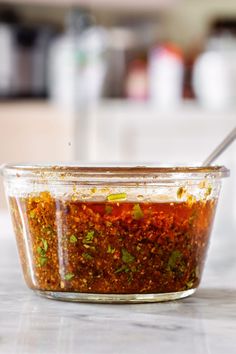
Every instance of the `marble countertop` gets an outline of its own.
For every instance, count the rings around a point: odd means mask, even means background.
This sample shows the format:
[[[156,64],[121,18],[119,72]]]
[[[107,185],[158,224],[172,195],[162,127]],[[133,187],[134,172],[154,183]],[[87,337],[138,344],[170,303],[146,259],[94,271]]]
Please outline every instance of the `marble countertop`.
[[[214,235],[214,241],[211,248],[202,283],[196,294],[183,300],[165,303],[125,305],[85,304],[75,303],[68,303],[40,298],[26,287],[22,278],[14,238],[6,217],[1,216],[0,244],[0,353],[5,354],[93,354],[131,354],[148,353],[183,354],[187,353],[198,354],[236,354],[236,348],[236,241],[232,230],[220,236]]]

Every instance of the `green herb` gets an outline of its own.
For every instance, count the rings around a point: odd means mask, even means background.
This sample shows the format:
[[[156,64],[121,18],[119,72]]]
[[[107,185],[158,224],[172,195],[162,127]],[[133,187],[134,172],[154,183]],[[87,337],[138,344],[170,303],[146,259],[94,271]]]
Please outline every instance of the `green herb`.
[[[194,283],[192,280],[188,282],[187,281],[186,285],[188,289],[192,288]]]
[[[72,273],[69,273],[65,274],[65,275],[64,279],[68,281],[72,279],[74,276],[74,274]]]
[[[83,252],[82,257],[87,260],[92,260],[93,259],[93,255],[92,257],[89,253],[84,253]]]
[[[135,204],[132,211],[132,215],[135,220],[139,220],[139,219],[143,218],[144,215],[142,210],[139,204]]]
[[[167,266],[170,271],[174,270],[178,262],[180,262],[182,258],[182,253],[180,251],[176,250],[174,250],[171,254],[168,261],[168,266]]]
[[[37,253],[41,256],[43,257],[46,256],[46,252],[42,247],[38,246],[37,249]]]
[[[123,272],[127,273],[131,271],[130,270],[128,266],[126,265],[122,265],[122,266],[118,268],[115,272],[115,274],[117,274]]]
[[[71,235],[70,238],[70,243],[76,243],[77,241],[77,237],[75,235]]]
[[[31,210],[29,214],[30,218],[33,219],[35,218],[36,214],[34,210]]]
[[[41,239],[43,246],[43,247],[38,246],[36,250],[39,255],[38,261],[39,261],[40,266],[41,266],[45,265],[48,260],[47,256],[46,258],[46,253],[48,249],[48,244],[46,240],[45,239]]]
[[[114,248],[110,245],[108,245],[107,252],[108,253],[113,254],[115,252],[115,248]]]
[[[40,259],[39,260],[40,266],[43,266],[47,263],[48,259],[46,256],[42,256],[38,258]]]
[[[43,247],[43,248],[46,253],[48,249],[48,245],[47,240],[46,240],[42,238],[41,241],[42,239]]]
[[[44,253],[46,252],[41,248],[43,247],[38,246],[37,248],[37,252],[40,256],[43,252]]]
[[[128,252],[125,248],[122,248],[122,261],[125,263],[132,263],[135,259],[135,257]]]
[[[87,233],[84,238],[83,241],[83,243],[87,244],[92,243],[94,236],[94,232],[93,230],[88,232]]]
[[[111,194],[107,196],[107,200],[110,201],[114,201],[125,200],[127,198],[127,194],[125,193],[119,193],[115,194]]]
[[[113,210],[112,206],[108,205],[106,205],[105,208],[105,213],[107,214],[111,214]]]
[[[54,234],[54,230],[52,226],[50,225],[42,227],[41,231],[47,234],[48,235],[52,234],[53,232]]]

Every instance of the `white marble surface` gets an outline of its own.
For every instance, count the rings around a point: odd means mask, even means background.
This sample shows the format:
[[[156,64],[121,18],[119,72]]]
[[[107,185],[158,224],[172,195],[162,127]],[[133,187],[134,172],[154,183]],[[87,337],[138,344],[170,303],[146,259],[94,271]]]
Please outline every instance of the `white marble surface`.
[[[236,239],[232,229],[222,233],[220,238],[216,234],[210,252],[203,281],[200,288],[195,295],[186,299],[173,302],[156,304],[113,305],[66,303],[40,298],[27,289],[22,278],[13,235],[6,217],[0,214],[0,354],[98,354],[133,354],[149,353],[172,354],[236,354]]]

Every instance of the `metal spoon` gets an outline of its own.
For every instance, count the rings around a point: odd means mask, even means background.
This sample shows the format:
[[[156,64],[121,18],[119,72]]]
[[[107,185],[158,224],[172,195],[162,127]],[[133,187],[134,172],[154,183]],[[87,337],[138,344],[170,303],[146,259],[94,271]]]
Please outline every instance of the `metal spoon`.
[[[211,165],[213,161],[215,161],[220,154],[236,139],[236,126],[225,138],[213,151],[203,163],[202,166],[207,166]]]

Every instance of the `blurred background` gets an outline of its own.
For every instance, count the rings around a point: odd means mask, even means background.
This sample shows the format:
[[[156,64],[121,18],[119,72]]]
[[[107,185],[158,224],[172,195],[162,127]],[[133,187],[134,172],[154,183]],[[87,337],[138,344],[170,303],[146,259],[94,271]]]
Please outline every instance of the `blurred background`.
[[[236,125],[236,0],[118,0],[45,0],[29,1],[13,0],[0,3],[0,164],[6,162],[72,161],[89,162],[121,162],[166,164],[200,164],[222,138]],[[231,169],[231,179],[225,180],[216,228],[226,229],[236,230],[236,147],[234,143],[217,162]],[[4,210],[5,206],[1,182],[0,207]]]

